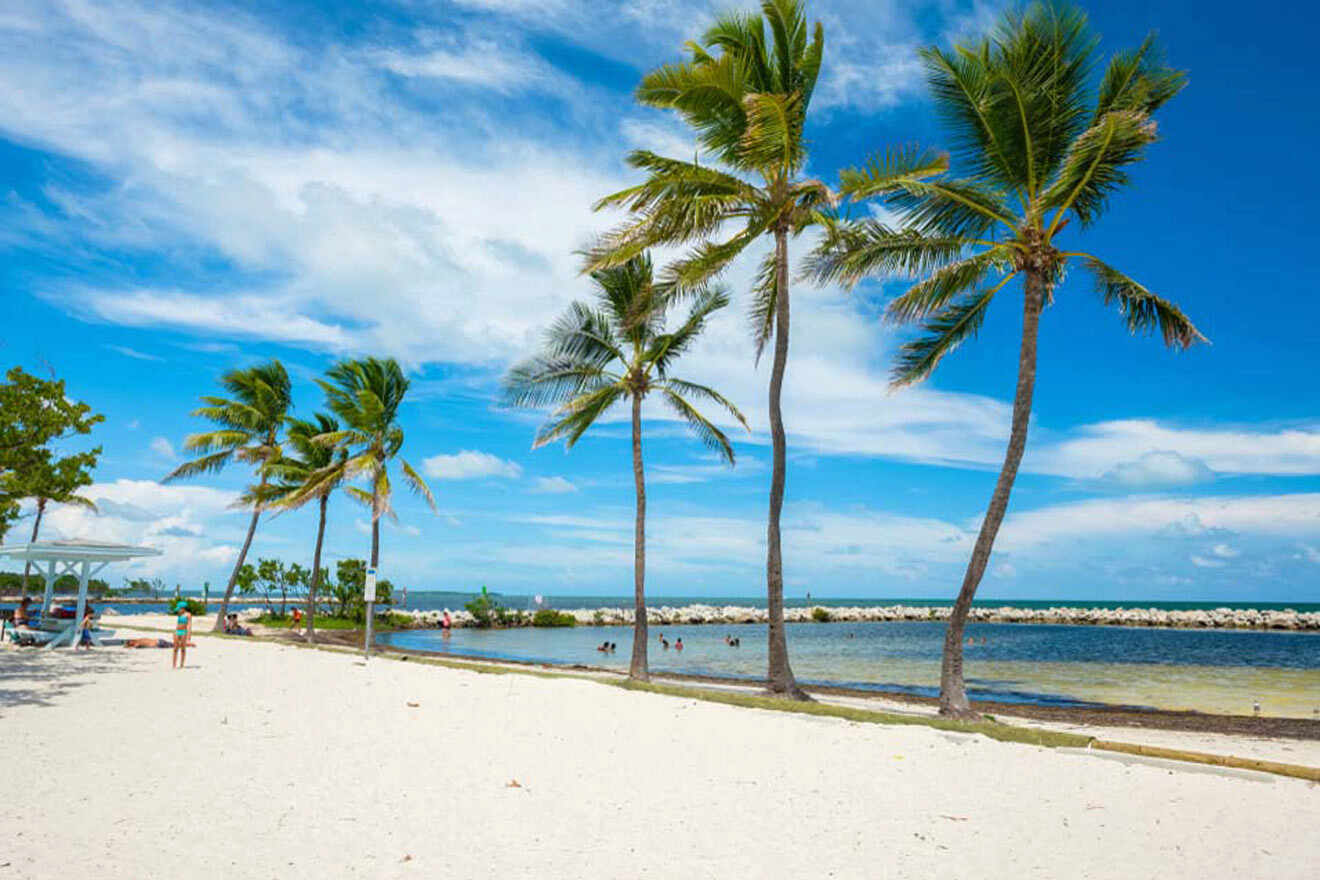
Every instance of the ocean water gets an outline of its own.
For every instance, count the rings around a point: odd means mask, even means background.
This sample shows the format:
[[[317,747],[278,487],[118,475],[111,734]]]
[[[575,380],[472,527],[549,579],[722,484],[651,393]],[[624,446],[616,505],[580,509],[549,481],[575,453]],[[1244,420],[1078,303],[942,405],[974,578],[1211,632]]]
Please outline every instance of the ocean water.
[[[1242,609],[1320,611],[1320,602],[1167,601],[1134,599],[1130,600],[1022,599],[980,598],[974,601],[975,606],[1034,608],[1065,607],[1109,609],[1132,608],[1157,608],[1167,610],[1198,610],[1224,607]],[[562,609],[633,608],[632,596],[544,595],[539,606],[534,595],[493,593],[489,594],[510,609],[529,610],[542,606]],[[900,605],[915,607],[949,607],[953,599],[887,597],[871,598],[785,597],[786,607],[878,607]],[[413,610],[460,609],[477,594],[468,592],[415,590],[408,592],[404,603],[402,594],[396,594],[396,606]],[[649,607],[678,607],[690,605],[765,607],[765,596],[658,596],[647,597]],[[167,601],[127,603],[111,598],[100,604],[125,611],[156,612],[168,611],[171,607]],[[263,606],[264,600],[249,598],[231,600],[234,610]],[[305,601],[305,597],[289,596],[290,604]],[[213,592],[210,597],[213,607],[221,597]],[[201,598],[199,593],[184,593],[193,598]],[[279,606],[277,595],[272,604]]]
[[[967,680],[972,697],[1013,702],[1077,705],[1123,705],[1247,714],[1258,701],[1264,714],[1312,718],[1320,708],[1320,633],[1236,631],[983,623],[969,625],[967,633],[979,643],[965,648]],[[944,625],[938,622],[788,624],[792,668],[802,682],[931,695],[937,694]],[[561,664],[584,664],[627,670],[631,649],[630,626],[580,627],[558,629],[456,630],[447,639],[434,629],[382,634],[381,640],[399,648],[466,656]],[[764,625],[651,627],[649,658],[652,671],[755,680],[764,676],[766,661]],[[681,637],[684,650],[662,648],[660,632],[673,644]],[[604,640],[618,644],[613,654],[595,650]],[[742,639],[738,649],[724,644],[725,635]]]

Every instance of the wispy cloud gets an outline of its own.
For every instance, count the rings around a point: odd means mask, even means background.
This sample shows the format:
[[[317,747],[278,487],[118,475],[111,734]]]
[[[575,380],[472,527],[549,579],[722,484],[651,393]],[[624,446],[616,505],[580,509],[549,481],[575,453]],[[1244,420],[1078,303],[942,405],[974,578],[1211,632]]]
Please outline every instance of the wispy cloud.
[[[125,346],[107,344],[106,348],[130,358],[138,360],[159,362],[164,360],[162,357],[144,352]]]
[[[512,479],[520,477],[522,470],[521,466],[514,462],[505,460],[489,453],[472,450],[465,450],[458,453],[437,455],[424,459],[423,468],[426,475],[439,480],[465,480],[495,477]]]

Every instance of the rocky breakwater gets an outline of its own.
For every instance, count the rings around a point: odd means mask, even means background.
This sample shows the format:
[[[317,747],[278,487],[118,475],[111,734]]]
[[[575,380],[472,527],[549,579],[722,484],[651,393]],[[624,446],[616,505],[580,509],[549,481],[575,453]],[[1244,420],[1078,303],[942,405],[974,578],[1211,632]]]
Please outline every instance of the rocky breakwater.
[[[977,622],[1150,627],[1200,629],[1238,629],[1320,631],[1320,612],[1299,612],[1291,609],[1275,610],[1215,608],[1211,609],[1173,610],[1154,608],[1092,608],[1063,606],[1044,608],[974,606],[969,619]],[[843,622],[946,621],[952,609],[944,607],[894,605],[837,607],[814,606],[785,608],[785,620],[790,623]],[[709,624],[722,625],[767,623],[767,610],[750,606],[679,605],[648,608],[649,625]],[[581,625],[632,625],[633,610],[610,607],[594,609],[565,609]],[[413,616],[419,627],[439,626],[440,611],[401,612]],[[464,610],[450,610],[455,627],[474,626],[475,620]],[[531,624],[529,613],[514,625]]]

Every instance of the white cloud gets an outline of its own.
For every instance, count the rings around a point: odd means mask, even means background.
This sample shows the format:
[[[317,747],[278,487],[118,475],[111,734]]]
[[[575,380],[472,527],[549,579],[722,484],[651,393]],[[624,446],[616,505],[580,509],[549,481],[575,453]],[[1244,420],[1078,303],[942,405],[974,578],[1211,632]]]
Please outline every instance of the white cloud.
[[[81,539],[149,546],[164,551],[162,556],[141,559],[107,570],[104,576],[111,581],[122,576],[169,574],[181,578],[199,578],[199,571],[210,571],[215,564],[231,561],[243,536],[245,514],[235,514],[236,493],[201,486],[183,485],[164,485],[151,481],[122,479],[113,482],[95,483],[82,492],[98,506],[96,512],[65,504],[51,507],[43,520],[42,533],[45,538]]]
[[[1309,545],[1301,545],[1301,557],[1310,562],[1320,565],[1320,548]]]
[[[1210,429],[1176,427],[1147,419],[1129,419],[1097,423],[1079,429],[1075,436],[1048,444],[1028,454],[1028,466],[1036,472],[1094,479],[1118,469],[1131,468],[1139,475],[1163,475],[1167,484],[1202,478],[1201,468],[1220,473],[1245,474],[1320,475],[1320,425],[1282,427],[1274,430],[1256,428]]]
[[[166,438],[162,436],[157,436],[151,440],[149,446],[150,450],[155,456],[168,462],[172,462],[176,460],[176,452],[171,442]]]
[[[462,480],[494,477],[511,479],[519,477],[522,472],[521,466],[514,462],[502,459],[492,454],[473,450],[465,450],[455,454],[443,454],[426,458],[423,463],[423,470],[429,476],[438,480]]]
[[[1224,568],[1227,564],[1224,560],[1215,558],[1209,558],[1199,555],[1194,554],[1189,558],[1193,565],[1203,568]]]
[[[1126,489],[1187,486],[1213,479],[1213,474],[1203,462],[1185,457],[1173,451],[1150,451],[1134,460],[1117,464],[1104,474],[1101,479]]]
[[[1080,539],[1097,540],[1135,534],[1168,535],[1189,537],[1219,531],[1278,537],[1320,535],[1320,493],[1300,493],[1284,495],[1102,498],[1048,506],[1008,516],[996,547],[1016,551],[1051,546],[1064,549]]]
[[[146,361],[164,361],[161,357],[136,350],[129,347],[117,345],[107,345],[106,347],[129,358]]]
[[[1211,553],[1215,556],[1224,559],[1231,559],[1240,556],[1240,551],[1233,547],[1227,544],[1220,543],[1215,545],[1211,549]]]
[[[539,477],[534,480],[532,487],[529,491],[537,493],[554,494],[572,493],[579,490],[572,482],[561,476]]]

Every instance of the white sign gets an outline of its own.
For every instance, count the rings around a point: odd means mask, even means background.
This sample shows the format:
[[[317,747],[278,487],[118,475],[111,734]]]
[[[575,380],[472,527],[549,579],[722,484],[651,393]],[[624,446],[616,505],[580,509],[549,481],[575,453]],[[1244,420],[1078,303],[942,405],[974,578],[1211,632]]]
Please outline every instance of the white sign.
[[[364,591],[364,602],[374,603],[376,599],[377,569],[374,567],[367,567],[366,571]]]

